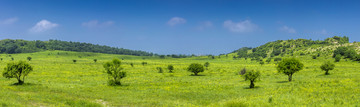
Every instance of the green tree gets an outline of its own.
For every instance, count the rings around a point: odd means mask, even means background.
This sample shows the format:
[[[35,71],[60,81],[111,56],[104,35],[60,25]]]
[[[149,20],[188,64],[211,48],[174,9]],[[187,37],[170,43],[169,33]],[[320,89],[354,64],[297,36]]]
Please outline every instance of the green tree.
[[[254,83],[254,81],[255,83],[258,78],[259,76],[260,78],[260,72],[258,71],[256,72],[253,70],[250,71],[245,73],[244,77],[246,82],[248,79],[250,82],[250,88],[254,88],[255,87]]]
[[[134,67],[134,64],[132,63],[130,63],[131,67]]]
[[[142,64],[144,67],[147,63],[148,62],[142,62]]]
[[[6,78],[16,78],[18,81],[17,85],[18,83],[19,85],[24,83],[25,79],[25,78],[29,73],[33,71],[33,67],[31,65],[24,61],[20,61],[18,62],[12,62],[8,63],[6,67],[4,69],[3,76]]]
[[[163,69],[160,67],[155,68],[158,70],[158,73],[163,73]]]
[[[174,66],[172,65],[168,65],[168,67],[167,67],[170,73],[171,72],[172,72],[173,69],[174,71]]]
[[[341,59],[341,55],[339,54],[335,56],[335,62],[339,62]]]
[[[288,75],[288,80],[291,81],[292,81],[292,75],[297,72],[303,69],[304,65],[305,64],[301,63],[298,59],[292,58],[288,58],[290,59],[285,59],[278,63],[277,69],[278,71],[287,75]]]
[[[327,71],[333,70],[335,66],[336,65],[328,61],[326,62],[322,65],[320,67],[324,72],[325,70],[325,75],[329,75],[330,73]]]
[[[76,63],[77,61],[78,60],[73,60],[73,63]]]
[[[126,78],[126,72],[124,72],[122,67],[121,66],[121,61],[118,59],[113,59],[112,61],[108,62],[106,62],[103,66],[105,69],[105,73],[109,74],[108,75],[108,84],[111,85],[121,85],[120,79],[124,78],[125,76]]]
[[[210,65],[210,63],[209,62],[205,62],[204,65],[206,68],[207,70]]]
[[[198,74],[199,73],[204,71],[204,66],[200,64],[196,63],[192,63],[192,65],[191,63],[187,69],[189,71],[195,73],[193,74],[197,76]]]
[[[31,61],[32,57],[27,57],[27,60],[30,61]]]
[[[97,61],[97,59],[92,60],[96,63]]]

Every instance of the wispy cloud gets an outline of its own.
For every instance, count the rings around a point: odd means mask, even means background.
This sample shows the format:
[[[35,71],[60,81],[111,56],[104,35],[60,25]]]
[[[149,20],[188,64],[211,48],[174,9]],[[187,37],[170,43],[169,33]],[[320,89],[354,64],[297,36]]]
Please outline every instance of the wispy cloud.
[[[184,18],[178,17],[174,17],[170,19],[167,23],[168,25],[173,26],[180,24],[182,24],[186,23],[186,20]]]
[[[319,33],[323,35],[324,35],[328,34],[327,30],[323,29],[319,32]]]
[[[0,24],[12,24],[18,21],[18,18],[16,17],[12,17],[14,18],[10,18],[0,21]]]
[[[201,23],[197,28],[199,30],[204,30],[204,29],[213,27],[213,23],[210,21],[205,21]]]
[[[29,30],[32,32],[44,32],[54,28],[58,26],[58,24],[50,22],[51,21],[46,20],[42,20],[40,21],[34,26]]]
[[[280,31],[288,33],[296,33],[296,30],[293,28],[286,26],[284,26],[280,28],[279,27]]]
[[[115,22],[111,21],[100,22],[96,20],[90,20],[92,21],[82,23],[82,26],[91,28],[100,27],[105,27],[113,25],[114,23]]]
[[[224,25],[224,27],[233,32],[241,32],[239,33],[248,32],[252,32],[257,30],[258,28],[259,27],[255,24],[254,24],[249,20],[242,21],[238,22],[233,22],[230,20],[226,20],[228,21],[225,21],[223,25]]]

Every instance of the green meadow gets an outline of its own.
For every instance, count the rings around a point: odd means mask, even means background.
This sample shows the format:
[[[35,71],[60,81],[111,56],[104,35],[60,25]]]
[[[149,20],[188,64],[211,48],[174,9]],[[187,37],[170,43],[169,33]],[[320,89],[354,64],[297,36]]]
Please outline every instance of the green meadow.
[[[34,71],[29,74],[25,79],[25,84],[21,85],[12,85],[17,82],[15,78],[7,79],[1,76],[0,81],[0,106],[100,106],[198,106],[227,106],[231,107],[244,106],[360,106],[360,67],[360,63],[343,59],[339,62],[335,63],[335,69],[330,71],[330,75],[324,75],[324,71],[321,71],[320,66],[325,61],[335,61],[331,56],[321,56],[316,59],[312,59],[310,55],[300,56],[296,56],[305,66],[303,70],[294,74],[292,83],[287,81],[288,76],[280,73],[276,70],[276,62],[272,61],[263,65],[249,59],[233,59],[233,54],[218,56],[213,59],[205,56],[186,58],[169,58],[161,59],[157,57],[145,56],[136,56],[64,51],[43,51],[43,52],[12,54],[0,54],[3,59],[0,63],[0,72],[2,72],[7,63],[12,61],[11,56],[16,61],[22,60],[26,61],[34,67]],[[108,75],[104,72],[103,63],[111,60],[115,58],[122,60],[122,66],[127,73],[127,77],[121,79],[122,86],[107,86]],[[255,82],[255,88],[249,89],[249,81],[246,81],[238,72],[245,67],[250,70],[261,71],[260,81]],[[193,76],[186,69],[190,63],[199,63],[203,64],[208,61],[211,65],[198,76]],[[167,66],[170,64],[174,65],[173,73],[168,73]],[[163,67],[164,73],[158,73],[157,67]],[[32,57],[31,61],[26,60],[28,56]],[[134,67],[130,67],[130,63],[134,63]],[[142,66],[142,62],[148,63]],[[97,58],[97,62],[92,61]],[[77,60],[75,63],[71,60]]]

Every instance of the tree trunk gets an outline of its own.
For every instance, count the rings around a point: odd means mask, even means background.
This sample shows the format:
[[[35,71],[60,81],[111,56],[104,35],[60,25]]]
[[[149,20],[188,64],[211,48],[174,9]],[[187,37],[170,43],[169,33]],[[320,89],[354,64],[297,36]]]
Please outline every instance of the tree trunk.
[[[23,81],[19,79],[18,78],[18,83],[19,85],[24,83],[24,81]]]
[[[291,80],[292,82],[292,74],[290,74],[288,79],[290,83]]]
[[[329,75],[329,72],[327,71],[326,70],[325,75]]]
[[[255,86],[253,81],[250,81],[250,88],[254,88],[254,86]]]
[[[197,76],[198,73],[194,72],[195,75]]]

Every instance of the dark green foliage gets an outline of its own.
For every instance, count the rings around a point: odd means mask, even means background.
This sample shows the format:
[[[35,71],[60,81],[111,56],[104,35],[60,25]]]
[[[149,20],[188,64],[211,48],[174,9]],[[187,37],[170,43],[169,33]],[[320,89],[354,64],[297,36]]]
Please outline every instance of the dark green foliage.
[[[339,62],[341,59],[341,55],[339,54],[335,56],[335,62]]]
[[[163,73],[163,69],[160,67],[155,68],[158,70],[158,73]]]
[[[335,37],[325,39],[326,42],[331,43],[336,43],[340,44],[349,43],[349,38],[345,36],[341,37],[337,36],[333,36]]]
[[[172,73],[174,69],[174,66],[172,65],[168,65],[168,67],[167,67],[170,73]]]
[[[17,85],[18,83],[19,85],[24,83],[26,75],[27,76],[32,70],[33,72],[33,67],[31,65],[24,61],[20,61],[18,62],[12,62],[8,63],[6,67],[4,69],[3,76],[6,78],[16,78],[18,81]]]
[[[324,72],[325,70],[325,75],[329,75],[330,73],[327,71],[333,70],[335,66],[336,65],[328,61],[326,62],[322,65],[320,67]]]
[[[244,75],[246,72],[247,71],[246,68],[243,68],[239,73],[240,75]]]
[[[0,58],[1,62],[3,59],[4,58]]]
[[[130,63],[131,67],[134,67],[134,64],[132,63]]]
[[[265,61],[269,64],[271,62],[271,58],[269,58]]]
[[[260,78],[260,72],[258,71],[256,72],[253,70],[250,71],[245,73],[244,77],[246,82],[248,79],[250,82],[250,88],[254,88],[255,87],[254,83],[254,81],[255,83],[258,78],[259,76]]]
[[[333,57],[340,56],[344,56],[342,57],[347,58],[354,61],[360,61],[360,55],[358,54],[357,54],[356,50],[352,47],[338,47],[335,51],[334,49],[333,56]]]
[[[288,58],[290,59],[284,59],[280,62],[278,64],[277,69],[280,73],[284,73],[284,74],[288,75],[289,78],[287,79],[290,81],[292,81],[292,75],[297,72],[303,69],[304,65],[305,64],[302,64],[298,59],[292,58]]]
[[[11,58],[12,62],[14,59],[12,56]]]
[[[275,60],[277,62],[283,60],[280,58],[274,58],[274,62]]]
[[[209,62],[205,62],[204,65],[206,68],[207,70],[210,65],[210,63]]]
[[[160,55],[159,58],[164,59],[165,57],[165,55]]]
[[[27,57],[27,60],[30,61],[31,61],[32,57]]]
[[[147,63],[148,62],[142,62],[142,64],[144,67]]]
[[[41,51],[46,50],[62,50],[66,51],[87,52],[93,52],[100,53],[117,54],[128,55],[145,56],[149,56],[158,55],[156,54],[150,53],[142,51],[132,50],[120,48],[106,46],[90,44],[90,43],[71,42],[57,40],[41,41],[37,40],[35,41],[17,40],[5,39],[0,41],[0,53],[6,53],[10,54],[17,53],[28,53]]]
[[[196,63],[192,63],[192,65],[191,63],[187,69],[189,71],[194,73],[194,75],[199,75],[197,74],[204,71],[204,66],[201,64]]]
[[[72,60],[74,64],[75,62],[76,64],[77,60]]]
[[[97,59],[92,60],[96,63],[97,61]]]
[[[122,71],[124,69],[121,66],[121,61],[118,59],[113,59],[112,61],[108,62],[106,62],[103,66],[105,69],[105,73],[109,74],[108,75],[108,84],[113,86],[114,85],[121,85],[120,79],[124,78],[125,76],[126,78],[126,72]]]
[[[259,63],[260,65],[264,65],[265,64],[264,61],[260,61]]]
[[[317,59],[317,56],[316,55],[312,55],[312,59]]]
[[[233,52],[237,52],[238,57],[240,58],[244,58],[248,57],[248,50],[249,50],[253,49],[249,47],[245,47],[241,48]]]

